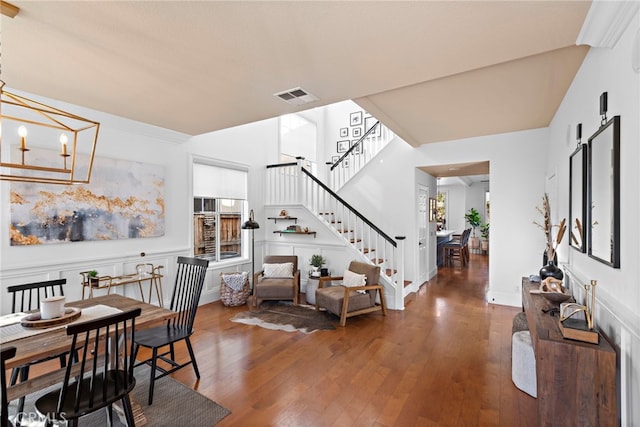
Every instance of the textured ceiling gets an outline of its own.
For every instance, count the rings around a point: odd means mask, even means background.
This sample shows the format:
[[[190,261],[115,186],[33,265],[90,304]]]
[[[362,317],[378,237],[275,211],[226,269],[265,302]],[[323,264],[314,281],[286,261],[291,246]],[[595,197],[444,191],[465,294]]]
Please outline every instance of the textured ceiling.
[[[591,2],[575,1],[445,1],[350,1],[196,1],[13,1],[21,10],[15,18],[1,17],[2,77],[9,87],[72,103],[192,135],[208,132],[348,99],[353,99],[413,145],[548,126],[588,48],[574,45]],[[303,107],[293,107],[272,96],[276,93],[299,85],[320,99]]]

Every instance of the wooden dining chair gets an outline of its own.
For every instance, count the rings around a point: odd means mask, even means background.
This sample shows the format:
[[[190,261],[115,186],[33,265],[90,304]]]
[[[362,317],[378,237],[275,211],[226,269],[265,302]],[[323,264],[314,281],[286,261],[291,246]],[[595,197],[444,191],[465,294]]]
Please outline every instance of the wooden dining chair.
[[[12,303],[12,313],[21,312],[26,312],[40,308],[40,302],[42,299],[56,296],[64,296],[64,286],[66,283],[66,279],[56,279],[54,280],[36,282],[25,284],[15,285],[7,287],[7,291],[11,295]],[[18,381],[18,377],[21,382],[28,380],[30,366],[52,359],[59,358],[61,367],[65,367],[66,363],[66,353],[50,357],[45,359],[34,361],[22,366],[13,369],[11,375],[10,384],[15,385]],[[22,413],[24,408],[25,397],[20,397],[18,404],[18,413]]]
[[[136,367],[145,364],[151,366],[148,405],[152,405],[155,380],[159,379],[192,363],[197,379],[200,375],[190,339],[193,332],[193,325],[199,302],[209,261],[204,259],[184,257],[178,257],[176,279],[171,300],[170,310],[177,312],[177,316],[167,321],[166,325],[140,331],[135,338],[135,353],[136,357],[141,346],[152,351],[151,357],[136,364]],[[185,342],[190,358],[188,362],[180,363],[176,361],[174,344],[180,341]],[[171,367],[166,369],[162,366],[158,366],[158,359]],[[159,353],[159,349],[164,349],[164,353]],[[160,370],[160,374],[155,373]]]
[[[2,394],[1,399],[0,427],[10,427],[9,419],[8,410],[7,389],[6,366],[6,361],[14,357],[16,353],[16,348],[12,346],[8,347],[3,347],[0,351],[0,385]]]
[[[113,425],[113,403],[121,401],[128,427],[134,427],[134,419],[129,394],[136,384],[133,372],[135,361],[134,349],[135,329],[135,318],[141,315],[141,307],[128,311],[92,320],[67,326],[67,335],[73,336],[69,354],[78,354],[78,361],[70,360],[67,365],[62,387],[47,393],[36,400],[35,407],[39,414],[47,419],[45,425],[50,426],[56,421],[66,421],[69,427],[77,426],[78,418],[106,407],[110,425]]]

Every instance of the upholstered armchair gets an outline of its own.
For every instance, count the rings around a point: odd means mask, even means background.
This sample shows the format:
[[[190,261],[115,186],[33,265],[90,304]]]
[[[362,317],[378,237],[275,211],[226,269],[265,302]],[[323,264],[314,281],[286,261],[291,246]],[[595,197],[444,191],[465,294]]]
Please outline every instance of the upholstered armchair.
[[[340,325],[345,327],[347,318],[361,314],[381,310],[383,315],[387,315],[383,287],[379,284],[380,272],[380,267],[352,260],[343,276],[337,277],[320,277],[319,286],[316,292],[316,310],[323,308],[340,317]],[[342,285],[328,286],[330,282],[342,280]],[[375,304],[377,294],[380,299],[380,305]]]
[[[298,304],[298,298],[300,286],[300,279],[298,267],[298,260],[297,256],[283,255],[270,255],[265,257],[261,271],[254,273],[254,296],[253,300],[258,307],[264,300],[293,300],[293,304]]]

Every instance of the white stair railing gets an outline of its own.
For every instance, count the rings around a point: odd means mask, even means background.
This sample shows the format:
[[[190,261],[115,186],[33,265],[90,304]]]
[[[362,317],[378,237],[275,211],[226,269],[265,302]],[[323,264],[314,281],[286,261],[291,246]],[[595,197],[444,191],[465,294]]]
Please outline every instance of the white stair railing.
[[[390,237],[355,209],[301,165],[300,159],[297,163],[290,163],[267,166],[265,203],[275,205],[300,204],[313,213],[349,245],[359,252],[361,260],[381,267],[381,272],[389,286],[385,287],[385,293],[393,296],[395,308],[402,309],[404,302],[404,269],[403,236]]]

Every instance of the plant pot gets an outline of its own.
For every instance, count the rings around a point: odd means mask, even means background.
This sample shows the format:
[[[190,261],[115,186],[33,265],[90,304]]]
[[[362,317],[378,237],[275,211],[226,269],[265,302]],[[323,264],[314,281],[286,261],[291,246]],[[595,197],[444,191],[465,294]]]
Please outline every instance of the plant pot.
[[[472,237],[469,239],[469,243],[472,249],[476,249],[480,247],[480,242],[478,237]]]
[[[481,250],[486,252],[487,251],[488,251],[489,244],[488,240],[482,240],[481,243]]]

